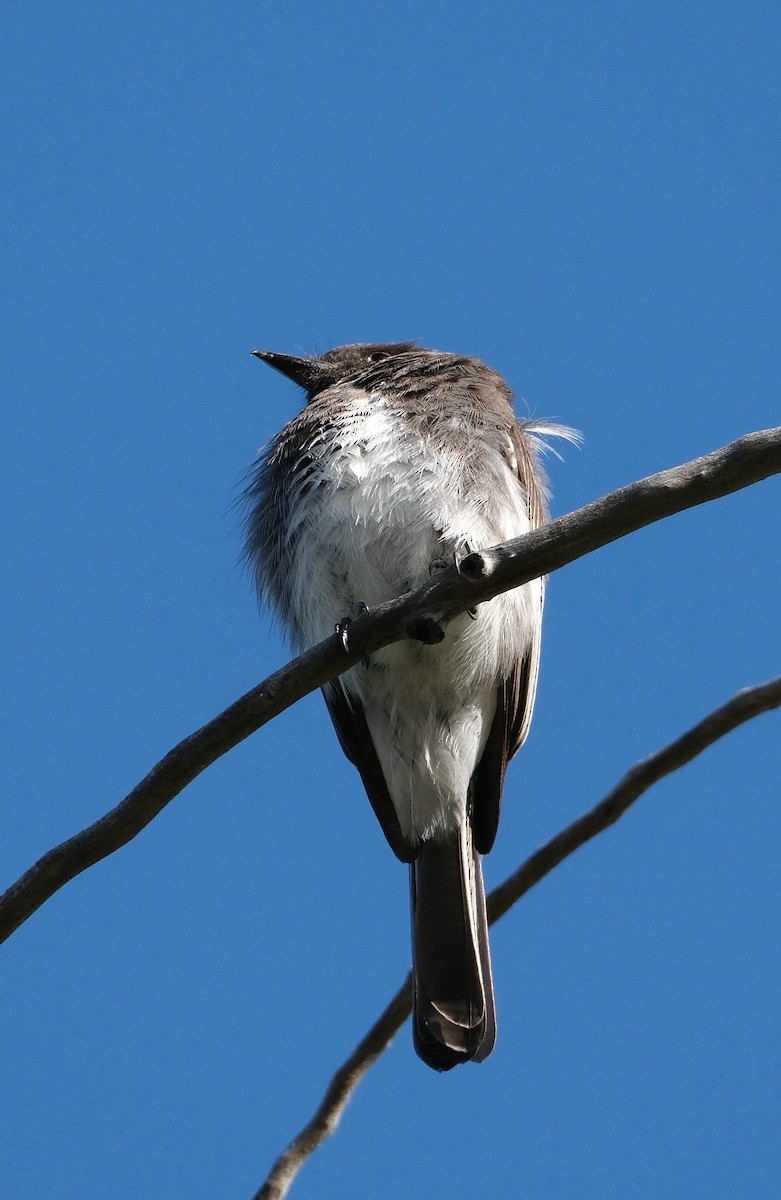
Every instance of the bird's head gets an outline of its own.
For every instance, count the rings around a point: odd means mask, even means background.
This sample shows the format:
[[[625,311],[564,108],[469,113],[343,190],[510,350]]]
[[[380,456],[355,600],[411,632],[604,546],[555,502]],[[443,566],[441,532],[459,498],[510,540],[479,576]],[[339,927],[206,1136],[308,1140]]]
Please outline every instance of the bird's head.
[[[398,343],[370,344],[359,343],[337,347],[320,356],[299,357],[275,352],[256,350],[252,354],[287,376],[306,391],[310,400],[324,390],[336,383],[367,370],[373,365],[387,359],[417,351],[418,347],[413,341]]]

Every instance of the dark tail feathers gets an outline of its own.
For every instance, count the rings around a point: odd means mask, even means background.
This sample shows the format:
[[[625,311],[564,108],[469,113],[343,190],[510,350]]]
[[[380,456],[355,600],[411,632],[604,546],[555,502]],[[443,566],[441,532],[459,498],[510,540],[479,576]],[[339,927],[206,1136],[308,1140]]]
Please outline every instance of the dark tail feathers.
[[[483,1061],[492,1051],[497,1035],[481,855],[474,850],[468,822],[458,838],[444,844],[425,842],[411,868],[413,958],[414,983],[413,1034],[416,1053],[431,1067],[442,1072],[468,1060]]]

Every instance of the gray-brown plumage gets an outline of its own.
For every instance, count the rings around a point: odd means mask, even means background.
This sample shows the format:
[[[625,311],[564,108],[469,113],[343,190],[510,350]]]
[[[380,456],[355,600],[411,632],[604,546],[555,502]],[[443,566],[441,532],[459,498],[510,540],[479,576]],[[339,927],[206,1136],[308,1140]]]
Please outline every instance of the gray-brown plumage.
[[[310,359],[257,351],[258,356],[305,388],[308,405],[264,450],[247,491],[247,549],[261,597],[277,612],[297,649],[317,643],[363,603],[371,607],[420,585],[438,565],[520,535],[546,520],[545,481],[538,457],[544,435],[570,435],[566,429],[516,420],[510,390],[498,374],[477,359],[402,344],[345,346]],[[496,1030],[482,863],[496,836],[506,764],[527,736],[537,684],[544,581],[536,580],[452,621],[437,646],[410,641],[387,647],[324,688],[326,702],[344,752],[357,768],[390,847],[410,866],[415,993],[414,1040],[419,1055],[438,1071],[489,1055]]]

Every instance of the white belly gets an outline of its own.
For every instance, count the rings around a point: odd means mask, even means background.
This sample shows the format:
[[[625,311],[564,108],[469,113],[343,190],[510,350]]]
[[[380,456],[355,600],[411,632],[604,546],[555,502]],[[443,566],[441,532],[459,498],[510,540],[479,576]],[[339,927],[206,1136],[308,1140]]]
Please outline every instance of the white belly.
[[[429,576],[432,561],[489,547],[530,530],[526,499],[509,459],[495,452],[487,455],[479,492],[471,483],[458,459],[413,433],[388,402],[374,396],[370,408],[358,406],[341,421],[318,450],[321,502],[313,505],[310,493],[291,523],[297,530],[290,580],[294,589],[302,644],[312,644],[332,634],[336,623],[354,614],[360,601],[371,607],[422,584]],[[480,606],[474,621],[466,613],[449,624],[444,642],[432,647],[406,640],[374,654],[368,668],[356,667],[342,681],[360,699],[404,833],[428,836],[456,828],[463,818],[469,781],[482,752],[496,708],[496,688],[528,646],[542,609],[543,581],[535,581]]]

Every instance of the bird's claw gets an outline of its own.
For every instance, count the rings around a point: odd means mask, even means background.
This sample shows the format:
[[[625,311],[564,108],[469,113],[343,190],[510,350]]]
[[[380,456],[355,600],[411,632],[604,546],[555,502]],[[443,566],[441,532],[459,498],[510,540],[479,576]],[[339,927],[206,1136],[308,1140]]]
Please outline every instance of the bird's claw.
[[[334,629],[336,635],[338,636],[345,654],[349,654],[350,650],[349,645],[349,627],[354,619],[350,617],[346,617],[336,623]],[[368,612],[368,606],[362,601],[356,605],[356,616]],[[361,664],[365,667],[369,667],[369,658],[364,658]]]
[[[468,542],[463,542],[463,554],[455,550],[452,556],[452,561],[460,575],[461,573],[461,564],[462,560],[472,554],[472,548]],[[451,563],[447,558],[441,557],[431,561],[429,565],[429,574],[432,575],[437,571],[446,569]],[[468,616],[473,620],[477,620],[477,607],[473,607],[466,610]]]
[[[345,653],[349,653],[348,634],[349,625],[351,624],[351,618],[347,617],[336,623],[334,629],[335,634],[339,637],[341,644]]]

